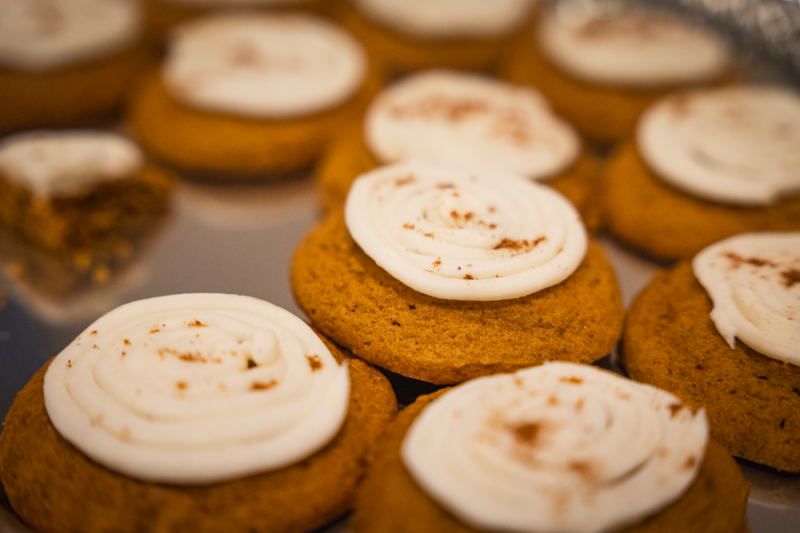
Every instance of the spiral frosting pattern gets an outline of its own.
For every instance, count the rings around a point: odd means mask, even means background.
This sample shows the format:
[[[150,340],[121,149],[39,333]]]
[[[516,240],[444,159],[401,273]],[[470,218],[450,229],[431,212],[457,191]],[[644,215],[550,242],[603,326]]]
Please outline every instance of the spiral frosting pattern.
[[[800,366],[800,232],[763,232],[742,234],[723,240],[701,251],[693,260],[693,272],[708,293],[713,303],[711,318],[719,332],[733,350],[736,338],[766,356]]]
[[[419,292],[442,299],[486,301],[521,297],[561,282],[577,269],[585,255],[588,243],[585,229],[575,208],[555,190],[514,175],[487,172],[475,173],[413,162],[407,162],[378,169],[359,177],[354,183],[346,201],[345,216],[347,226],[353,238],[369,257],[402,283]]]
[[[551,363],[518,372],[476,379],[453,389],[426,408],[407,433],[401,451],[403,461],[412,476],[429,495],[465,523],[485,530],[548,533],[584,533],[614,530],[656,512],[679,497],[694,480],[704,455],[708,431],[704,410],[694,413],[670,394],[650,386],[633,382],[595,367],[565,363]]]
[[[185,294],[143,300],[119,307],[96,321],[55,358],[46,372],[44,390],[46,409],[56,429],[89,457],[115,471],[149,481],[183,484],[210,483],[279,468],[307,457],[328,443],[336,435],[346,416],[349,397],[349,377],[346,365],[339,366],[324,344],[305,323],[288,312],[263,301],[248,297],[217,294]]]

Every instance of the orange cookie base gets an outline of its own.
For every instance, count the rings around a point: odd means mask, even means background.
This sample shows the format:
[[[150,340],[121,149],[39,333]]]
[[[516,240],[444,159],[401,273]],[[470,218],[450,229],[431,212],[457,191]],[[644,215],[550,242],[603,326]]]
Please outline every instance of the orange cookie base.
[[[291,286],[296,302],[316,328],[364,360],[402,375],[438,384],[458,383],[478,376],[510,371],[551,360],[590,363],[606,355],[620,338],[624,312],[615,275],[598,244],[591,242],[584,262],[568,279],[557,285],[524,297],[507,300],[477,302],[439,299],[414,291],[384,271],[355,244],[345,226],[342,212],[338,211],[311,231],[299,245],[291,266]]]
[[[286,468],[213,485],[183,486],[148,483],[118,474],[95,463],[61,437],[50,421],[45,410],[42,388],[45,366],[18,395],[6,419],[4,431],[0,436],[0,475],[12,507],[28,525],[38,531],[104,532],[173,531],[213,532],[236,531],[283,533],[302,533],[321,526],[345,512],[350,507],[355,489],[370,459],[374,444],[396,412],[396,402],[388,382],[379,372],[359,360],[350,360],[351,396],[347,418],[338,435],[323,449],[305,460]],[[327,342],[337,360],[343,361],[344,355]]]

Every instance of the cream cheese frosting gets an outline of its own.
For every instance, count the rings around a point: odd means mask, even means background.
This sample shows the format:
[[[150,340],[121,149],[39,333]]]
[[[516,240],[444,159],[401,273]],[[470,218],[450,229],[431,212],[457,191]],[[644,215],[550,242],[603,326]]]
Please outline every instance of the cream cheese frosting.
[[[650,107],[641,118],[636,132],[638,148],[647,164],[665,181],[691,194],[716,202],[746,205],[769,205],[788,195],[800,193],[800,152],[796,149],[800,144],[800,95],[792,91],[775,87],[737,86],[676,94],[665,98]]]
[[[441,164],[481,170],[511,172],[533,179],[545,179],[565,169],[575,161],[580,149],[580,140],[573,128],[554,114],[543,96],[534,89],[516,86],[478,75],[442,70],[434,70],[411,76],[383,91],[371,105],[365,117],[364,132],[367,146],[385,164],[407,159],[419,159]]]
[[[0,65],[32,71],[50,70],[109,55],[132,45],[140,35],[142,18],[139,3],[131,0],[9,0],[0,2]]]
[[[716,243],[701,251],[693,260],[693,271],[700,284],[705,288],[713,304],[711,318],[719,332],[731,349],[735,347],[735,338],[764,355],[785,362],[800,366],[800,232],[763,232],[741,234]]]
[[[562,363],[547,363],[538,367],[473,380],[456,387],[426,407],[407,433],[400,452],[406,469],[429,496],[464,523],[480,530],[533,533],[594,533],[615,530],[661,510],[682,495],[695,478],[705,453],[709,430],[703,409],[695,414],[671,394],[591,366]]]
[[[539,45],[547,57],[556,65],[577,78],[608,85],[643,86],[681,84],[710,79],[722,73],[729,66],[729,54],[726,44],[708,29],[700,28],[662,14],[636,10],[605,14],[593,13],[577,2],[561,2],[554,9],[544,11],[537,33]]]
[[[356,6],[366,15],[373,20],[403,33],[422,38],[441,39],[465,37],[482,38],[499,36],[512,31],[524,22],[534,0],[353,0]]]
[[[348,365],[339,366],[324,344],[302,320],[272,304],[250,297],[219,294],[184,294],[141,300],[117,308],[91,325],[51,362],[44,379],[44,396],[48,415],[59,433],[93,460],[117,472],[148,481],[181,484],[211,483],[280,468],[309,456],[327,444],[339,430],[346,415],[349,398]]]
[[[256,118],[283,118],[307,115],[334,107],[350,98],[363,84],[367,68],[366,54],[360,44],[342,29],[320,18],[294,14],[268,14],[239,12],[198,19],[177,28],[171,36],[167,58],[162,68],[162,79],[170,94],[176,99],[193,107]]]
[[[586,254],[588,239],[579,215],[571,203],[553,189],[510,174],[466,171],[409,161],[377,169],[357,178],[352,186],[345,203],[345,222],[352,237],[368,256],[395,278],[416,291],[441,299],[487,301],[517,298],[560,283],[576,270]]]
[[[0,142],[0,173],[5,179],[21,184],[37,196],[50,197],[75,193],[100,182],[130,178],[142,165],[144,158],[140,149],[128,139],[117,134],[105,131],[73,130],[69,131],[36,131],[7,137]]]

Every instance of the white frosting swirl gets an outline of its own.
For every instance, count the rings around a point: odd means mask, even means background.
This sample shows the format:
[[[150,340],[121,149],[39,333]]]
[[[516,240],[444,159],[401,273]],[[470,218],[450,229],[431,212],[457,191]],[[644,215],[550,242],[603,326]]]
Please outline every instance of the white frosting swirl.
[[[718,75],[728,67],[729,59],[727,47],[721,39],[707,29],[696,27],[676,19],[668,18],[665,14],[635,11],[602,15],[591,12],[577,2],[560,2],[555,9],[546,11],[541,18],[538,34],[539,45],[547,57],[555,64],[575,77],[593,82],[613,85],[644,86],[680,84],[710,79]]]
[[[49,70],[100,57],[109,55],[132,44],[139,37],[142,17],[139,3],[131,0],[0,0],[0,65],[35,71]]]
[[[407,162],[378,169],[356,178],[345,204],[346,223],[352,237],[368,256],[395,278],[416,291],[438,298],[457,300],[499,300],[520,297],[560,283],[576,270],[585,256],[588,239],[579,215],[571,203],[553,189],[522,179],[518,176],[498,173],[474,173],[415,162]]]
[[[189,22],[177,28],[171,36],[167,60],[162,69],[163,80],[170,94],[176,99],[194,107],[258,118],[282,118],[306,115],[331,108],[345,101],[357,91],[366,76],[367,62],[365,52],[357,41],[337,26],[320,18],[293,14],[276,15],[243,12],[217,15]]]
[[[713,303],[711,318],[720,334],[733,350],[736,338],[762,354],[775,359],[800,366],[800,232],[765,232],[742,234],[726,239],[706,248],[695,257],[692,265],[695,276],[707,292]]]
[[[353,0],[360,10],[371,19],[403,33],[422,38],[439,39],[466,37],[485,38],[497,36],[510,32],[524,22],[534,0]]]
[[[54,359],[45,376],[44,391],[47,413],[58,431],[93,460],[123,474],[150,481],[183,484],[210,483],[285,467],[318,451],[336,435],[346,416],[349,394],[349,377],[346,365],[339,366],[324,344],[304,322],[283,309],[250,297],[219,294],[183,294],[143,300],[119,307],[96,321]]]
[[[562,363],[551,363],[517,372],[476,379],[455,388],[427,406],[408,431],[401,449],[403,462],[414,479],[436,501],[465,524],[484,530],[538,533],[592,533],[613,530],[645,518],[677,499],[693,482],[704,456],[708,430],[704,410],[694,414],[671,394],[591,366]]]
[[[792,91],[771,87],[739,86],[676,94],[665,98],[650,107],[641,118],[637,130],[638,149],[647,163],[662,179],[691,194],[717,202],[748,205],[766,205],[774,203],[784,196],[800,193],[800,152],[796,149],[800,144],[800,96]]]
[[[478,75],[440,70],[434,70],[411,76],[387,89],[372,103],[365,118],[365,139],[372,152],[386,164],[410,158],[466,168],[517,173],[533,179],[544,179],[563,170],[575,161],[580,149],[580,140],[574,130],[552,112],[546,100],[534,89],[515,86]]]
[[[7,137],[0,142],[0,173],[4,178],[18,183],[29,189],[36,196],[49,197],[74,193],[100,182],[129,178],[141,167],[144,158],[141,150],[129,140],[117,134],[105,131],[73,130],[69,131],[37,131]]]

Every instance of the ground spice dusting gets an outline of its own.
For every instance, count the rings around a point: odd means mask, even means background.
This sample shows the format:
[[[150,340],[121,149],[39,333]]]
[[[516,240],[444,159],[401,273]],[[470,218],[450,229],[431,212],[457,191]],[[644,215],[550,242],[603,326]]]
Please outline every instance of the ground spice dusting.
[[[405,223],[404,222],[403,227],[404,229],[408,230],[412,230],[416,227],[413,224]]]
[[[180,390],[184,390],[188,387],[187,383],[181,381],[176,383],[176,388]]]
[[[309,363],[311,369],[313,373],[321,369],[322,369],[323,365],[321,360],[319,356],[315,355],[310,356],[306,354],[306,357]]]
[[[671,418],[674,418],[677,414],[679,412],[684,408],[684,405],[679,403],[674,403],[676,404],[671,404],[669,407],[671,414]]]
[[[540,436],[541,425],[537,423],[527,423],[516,426],[509,427],[515,439],[519,444],[530,447],[535,446],[538,440],[539,434]]]
[[[187,324],[187,327],[193,328],[200,327],[208,327],[207,324],[203,324],[203,323],[196,319],[191,322]]]
[[[439,258],[433,262],[432,265],[435,268],[439,267],[442,263],[441,258]]]
[[[98,333],[98,331],[96,330],[92,330],[94,331],[91,331],[89,335],[92,336],[96,336]]]
[[[388,109],[390,115],[398,119],[412,119],[416,118],[441,119],[454,122],[462,121],[472,115],[484,112],[489,109],[487,102],[475,99],[456,99],[442,95],[431,95],[416,101],[405,104],[396,104]]]
[[[745,258],[734,252],[725,252],[721,254],[731,262],[731,268],[735,269],[739,268],[743,264],[745,264],[756,267],[761,267],[765,266],[776,267],[777,265],[765,259],[756,257]]]
[[[267,390],[277,385],[277,383],[275,380],[271,380],[265,383],[263,382],[253,382],[250,389],[252,391],[260,391]]]
[[[182,361],[187,362],[195,362],[206,363],[209,361],[201,355],[199,351],[192,353],[191,352],[181,353],[174,349],[168,348],[162,348],[157,352],[163,360],[165,355],[171,355],[176,357]]]
[[[160,331],[160,329],[151,329],[150,332],[152,334],[156,333]]]
[[[783,279],[783,285],[787,288],[792,288],[795,284],[800,283],[800,270],[792,268],[786,271],[780,273]]]
[[[398,187],[404,186],[415,182],[416,181],[414,175],[410,175],[405,177],[395,179],[394,184]]]
[[[474,278],[471,274],[467,274],[462,278],[465,280],[474,280]]]
[[[437,183],[437,188],[442,190],[453,189],[455,188],[455,185],[451,183],[439,183],[438,185]]]
[[[502,239],[500,243],[493,248],[494,250],[509,249],[515,251],[529,252],[547,239],[545,235],[532,240],[525,239],[521,240],[514,240],[506,238]]]
[[[571,377],[563,377],[559,378],[560,383],[561,382],[575,384],[579,384],[583,383],[583,379],[578,377],[573,376]]]
[[[128,339],[124,339],[124,341],[123,341],[125,345],[131,345],[131,343]]]

